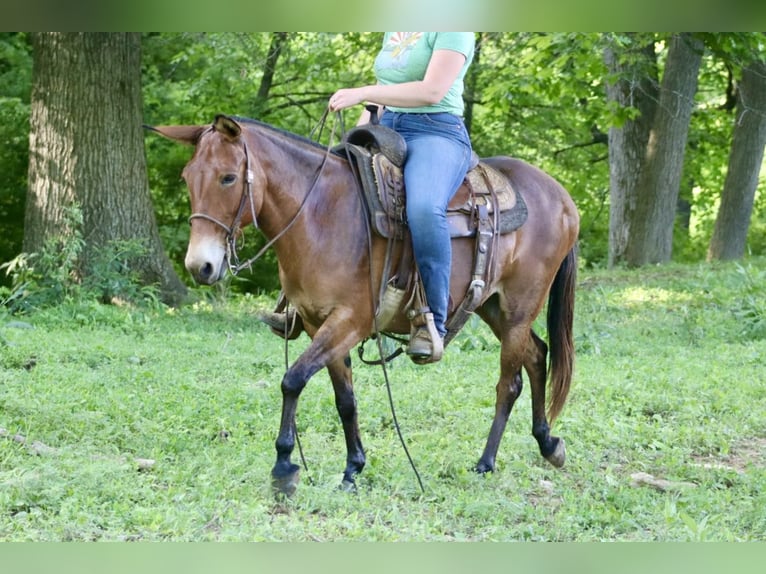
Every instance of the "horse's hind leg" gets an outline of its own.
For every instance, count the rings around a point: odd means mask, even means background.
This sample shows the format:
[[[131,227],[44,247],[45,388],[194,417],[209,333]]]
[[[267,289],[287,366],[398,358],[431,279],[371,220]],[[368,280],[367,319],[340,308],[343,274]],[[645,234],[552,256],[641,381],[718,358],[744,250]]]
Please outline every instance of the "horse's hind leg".
[[[547,345],[531,330],[532,345],[524,366],[529,376],[532,401],[532,433],[538,443],[541,455],[557,468],[563,466],[565,461],[565,444],[563,439],[551,435],[545,409],[546,397],[546,367]]]
[[[361,472],[365,465],[366,460],[360,436],[358,424],[356,399],[353,391],[351,361],[350,357],[346,356],[343,360],[335,362],[328,366],[328,371],[333,385],[336,406],[343,428],[345,438],[347,453],[346,467],[344,471],[341,487],[347,490],[353,490],[355,486],[355,476]]]

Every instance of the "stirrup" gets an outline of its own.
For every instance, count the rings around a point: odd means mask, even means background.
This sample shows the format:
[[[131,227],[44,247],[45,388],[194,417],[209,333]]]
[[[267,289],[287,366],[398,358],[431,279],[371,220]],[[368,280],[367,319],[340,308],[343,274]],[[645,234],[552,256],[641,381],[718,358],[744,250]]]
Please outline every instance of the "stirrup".
[[[410,313],[411,329],[409,345],[408,344],[407,353],[411,360],[417,364],[425,364],[437,362],[442,358],[444,348],[442,338],[436,328],[433,317],[433,313],[426,307],[418,311],[413,309]]]

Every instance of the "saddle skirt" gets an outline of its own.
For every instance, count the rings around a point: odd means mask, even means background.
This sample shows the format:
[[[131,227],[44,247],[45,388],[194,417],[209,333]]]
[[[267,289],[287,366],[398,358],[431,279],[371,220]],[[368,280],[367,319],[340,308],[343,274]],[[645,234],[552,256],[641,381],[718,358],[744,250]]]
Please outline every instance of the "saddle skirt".
[[[350,133],[344,148],[356,172],[366,199],[374,232],[386,238],[403,239],[407,228],[405,191],[402,168],[406,145],[400,135],[382,126],[365,126]],[[473,164],[460,187],[448,205],[447,218],[451,237],[476,237],[481,219],[485,219],[494,233],[503,234],[517,230],[527,219],[527,209],[524,200],[503,174],[474,156]]]

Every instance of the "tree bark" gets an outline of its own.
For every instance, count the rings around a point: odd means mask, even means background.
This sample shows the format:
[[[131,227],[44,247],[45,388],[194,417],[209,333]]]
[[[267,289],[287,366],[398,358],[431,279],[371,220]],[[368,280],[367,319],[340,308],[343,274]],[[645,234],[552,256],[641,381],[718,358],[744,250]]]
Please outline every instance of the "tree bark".
[[[288,32],[272,32],[271,39],[263,74],[256,96],[256,107],[262,108],[267,100],[272,86],[278,60],[282,52],[283,47],[288,38]]]
[[[630,232],[625,249],[625,259],[628,265],[635,266],[669,261],[672,255],[673,229],[685,153],[690,118],[693,109],[703,48],[703,43],[686,32],[671,37],[661,86],[659,103],[654,118],[636,191],[636,207],[631,219]]]
[[[766,61],[756,61],[743,69],[736,106],[736,119],[734,125],[727,172],[715,225],[707,255],[708,260],[720,259],[727,260],[741,258],[745,253],[748,230],[760,171],[762,166],[766,141]]]
[[[610,73],[616,80],[605,85],[608,103],[618,106],[618,109],[633,108],[638,114],[635,118],[626,120],[622,125],[610,127],[608,135],[610,194],[609,242],[608,266],[612,267],[623,261],[637,202],[637,184],[642,168],[659,94],[657,60],[653,41],[642,41],[634,35],[634,41],[639,42],[639,47],[625,54],[612,45],[608,45],[604,53],[604,59]]]
[[[77,203],[82,211],[85,246],[80,263],[81,273],[88,275],[95,255],[111,240],[142,239],[148,251],[135,264],[145,284],[159,284],[163,300],[171,304],[179,302],[186,290],[173,268],[163,248],[158,232],[149,190],[143,140],[140,53],[140,35],[132,33],[37,33],[32,36],[34,61],[30,124],[30,160],[24,236],[24,252],[36,252],[50,239],[62,236],[65,208]]]
[[[473,61],[467,72],[465,79],[464,93],[463,97],[465,106],[464,113],[464,122],[468,133],[471,134],[472,130],[474,106],[477,98],[477,80],[479,73],[482,48],[487,38],[488,34],[484,32],[479,32],[477,36]]]

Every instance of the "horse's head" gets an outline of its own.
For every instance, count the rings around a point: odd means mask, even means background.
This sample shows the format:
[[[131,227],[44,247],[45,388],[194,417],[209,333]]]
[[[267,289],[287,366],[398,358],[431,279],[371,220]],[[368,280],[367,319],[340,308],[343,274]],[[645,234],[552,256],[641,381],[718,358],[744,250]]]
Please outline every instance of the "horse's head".
[[[211,126],[162,126],[149,128],[166,137],[195,147],[195,153],[182,172],[190,193],[191,213],[190,220],[191,232],[184,265],[199,283],[213,284],[225,275],[230,259],[234,254],[234,244],[242,226],[254,221],[256,209],[253,193],[253,173],[249,164],[250,160],[240,124],[230,117],[219,115]]]

